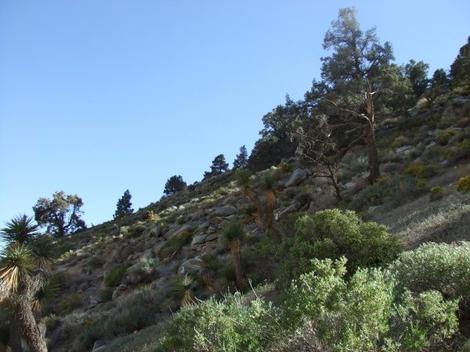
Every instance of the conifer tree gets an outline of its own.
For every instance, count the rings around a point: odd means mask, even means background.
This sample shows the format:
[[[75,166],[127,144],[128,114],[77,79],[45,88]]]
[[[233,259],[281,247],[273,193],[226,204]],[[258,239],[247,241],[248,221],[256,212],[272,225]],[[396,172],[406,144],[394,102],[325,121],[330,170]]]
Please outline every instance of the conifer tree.
[[[214,159],[211,166],[211,171],[209,172],[205,172],[204,175],[205,178],[220,175],[227,171],[228,171],[229,164],[227,163],[224,155],[222,154],[218,154]]]
[[[165,195],[170,196],[175,194],[187,188],[187,184],[186,183],[183,179],[181,175],[174,175],[168,179],[165,185],[164,192]]]
[[[248,161],[248,156],[246,147],[244,145],[240,147],[240,152],[236,157],[233,163],[233,168],[234,170],[243,168],[247,167]]]
[[[133,213],[132,205],[131,200],[132,197],[129,191],[130,190],[126,190],[123,195],[118,201],[116,206],[116,210],[114,215],[114,219],[117,219],[127,215],[129,215]]]

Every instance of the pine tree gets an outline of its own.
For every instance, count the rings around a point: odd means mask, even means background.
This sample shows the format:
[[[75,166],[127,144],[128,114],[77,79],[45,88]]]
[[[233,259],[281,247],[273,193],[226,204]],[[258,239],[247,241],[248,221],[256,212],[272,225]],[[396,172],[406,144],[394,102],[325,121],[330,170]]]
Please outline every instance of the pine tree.
[[[225,157],[223,154],[218,154],[214,159],[212,163],[211,170],[210,172],[205,172],[204,175],[205,178],[223,174],[224,172],[228,171],[229,164],[226,162]]]
[[[114,219],[117,219],[133,213],[132,205],[131,200],[132,197],[129,191],[130,190],[126,190],[121,198],[117,201],[116,211],[114,215]]]
[[[246,168],[248,163],[248,156],[246,147],[244,145],[240,147],[240,152],[236,157],[233,163],[233,168],[234,170],[239,169]]]
[[[165,185],[164,192],[165,195],[170,196],[175,194],[187,188],[187,184],[186,183],[183,179],[181,175],[174,175],[168,179]]]

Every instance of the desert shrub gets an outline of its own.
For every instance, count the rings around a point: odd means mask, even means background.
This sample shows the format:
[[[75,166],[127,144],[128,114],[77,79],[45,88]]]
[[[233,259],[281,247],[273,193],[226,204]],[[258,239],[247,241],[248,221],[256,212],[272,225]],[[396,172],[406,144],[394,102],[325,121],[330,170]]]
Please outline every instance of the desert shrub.
[[[105,274],[104,279],[104,283],[106,287],[115,287],[119,285],[126,271],[127,267],[123,265],[121,265],[112,269],[112,270]]]
[[[362,210],[370,206],[379,205],[383,203],[386,198],[391,192],[389,188],[385,186],[383,181],[379,180],[379,181],[362,189],[359,193],[355,195],[350,205],[352,209],[357,210]]]
[[[438,130],[436,136],[436,140],[438,144],[443,145],[447,145],[449,141],[453,136],[457,135],[457,130],[450,128],[448,128],[444,130]]]
[[[363,210],[370,206],[379,205],[387,201],[396,206],[413,199],[425,193],[427,189],[426,180],[422,177],[416,177],[408,174],[406,175],[397,175],[381,177],[377,182],[364,188],[357,194],[353,198],[350,203],[351,208],[358,211]]]
[[[170,238],[160,250],[158,255],[162,258],[165,258],[177,252],[185,245],[189,242],[192,236],[192,233],[188,231],[185,231],[176,236]]]
[[[84,305],[85,301],[85,298],[82,292],[75,292],[65,296],[59,301],[58,306],[58,313],[62,315],[64,315]]]
[[[462,177],[458,180],[457,189],[459,192],[466,193],[470,192],[470,176],[466,176]]]
[[[294,333],[310,322],[309,336],[300,336],[305,340],[313,340],[320,350],[333,351],[421,351],[426,348],[439,346],[457,332],[457,302],[444,300],[438,291],[426,291],[414,297],[409,291],[399,295],[394,288],[395,282],[382,269],[360,269],[347,281],[346,276],[346,260],[343,258],[334,262],[328,259],[322,261],[316,259],[312,261],[310,272],[302,275],[290,285],[283,302],[283,323],[286,330],[297,339]],[[293,340],[283,335],[283,341]],[[288,351],[293,349],[282,349]]]
[[[443,187],[439,186],[435,186],[430,189],[430,201],[435,201],[439,200],[443,198],[443,194],[444,190]]]
[[[422,292],[428,290],[437,290],[447,297],[456,298],[461,297],[470,298],[470,242],[462,242],[457,244],[447,244],[427,243],[412,251],[403,252],[396,261],[391,264],[390,270],[396,278],[402,288],[407,288],[414,292]]]
[[[131,227],[127,234],[127,236],[133,238],[138,237],[146,230],[146,226],[141,224],[138,224],[132,227]]]
[[[417,178],[428,178],[433,176],[437,173],[436,172],[435,168],[430,165],[426,165],[419,163],[410,163],[412,164],[408,164],[405,168],[405,173],[411,176],[413,176]]]
[[[388,234],[385,226],[372,222],[363,222],[357,214],[351,211],[342,211],[338,209],[319,211],[313,215],[309,214],[301,215],[296,222],[296,235],[286,240],[284,244],[283,260],[280,266],[279,279],[281,286],[285,286],[293,278],[309,270],[311,258],[337,258],[344,256],[348,258],[348,265],[352,273],[359,267],[382,265],[395,259],[401,250],[401,246],[397,238]]]
[[[407,144],[410,141],[404,136],[400,135],[394,139],[392,143],[392,147],[397,148]]]
[[[104,258],[101,256],[94,256],[89,260],[87,264],[91,269],[95,269],[99,268],[106,262]]]
[[[470,139],[468,139],[461,141],[457,146],[457,156],[459,159],[468,158],[470,155]]]
[[[166,328],[157,351],[222,351],[226,352],[245,351],[263,351],[269,344],[276,326],[276,311],[271,304],[267,303],[260,299],[255,299],[247,303],[240,294],[227,295],[224,300],[218,301],[212,298],[204,302],[187,306],[174,315]]]

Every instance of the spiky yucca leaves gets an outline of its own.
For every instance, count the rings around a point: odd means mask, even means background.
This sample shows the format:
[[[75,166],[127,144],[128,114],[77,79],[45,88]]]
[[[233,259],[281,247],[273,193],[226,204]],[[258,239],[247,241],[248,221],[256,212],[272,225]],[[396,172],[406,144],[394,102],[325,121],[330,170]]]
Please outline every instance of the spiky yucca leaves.
[[[34,267],[34,259],[31,250],[24,245],[16,244],[7,247],[3,255],[0,268],[0,291],[2,294],[0,297],[0,302],[16,292],[17,292],[20,281],[23,276],[29,276]]]
[[[0,234],[4,240],[8,243],[18,243],[23,244],[29,241],[34,238],[37,234],[38,225],[33,223],[33,219],[25,214],[14,217],[10,222],[6,223],[6,227],[1,230]]]
[[[11,243],[5,250],[0,258],[0,303],[8,307],[11,312],[10,325],[11,344],[14,351],[18,350],[21,335],[29,345],[30,351],[35,352],[47,352],[47,348],[45,340],[40,331],[36,322],[33,312],[34,306],[37,306],[37,296],[47,279],[49,266],[44,264],[44,258],[35,255],[34,250],[28,245],[16,243]],[[36,251],[39,251],[40,246],[36,246]]]
[[[243,290],[245,286],[245,281],[241,264],[241,258],[240,260],[241,253],[240,249],[241,243],[241,239],[244,239],[245,233],[243,226],[240,222],[232,222],[225,227],[223,234],[228,243],[234,267],[237,288],[240,290]]]

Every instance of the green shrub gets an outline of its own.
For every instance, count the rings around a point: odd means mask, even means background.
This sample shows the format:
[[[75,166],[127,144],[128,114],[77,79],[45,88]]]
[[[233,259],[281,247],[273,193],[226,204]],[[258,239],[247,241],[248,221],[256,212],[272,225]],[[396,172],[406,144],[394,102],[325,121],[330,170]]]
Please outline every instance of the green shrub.
[[[457,145],[457,149],[458,157],[459,159],[468,158],[470,155],[470,139],[466,139],[462,141]]]
[[[392,147],[396,148],[400,147],[409,143],[409,139],[404,136],[400,135],[394,139],[392,143]]]
[[[428,178],[434,176],[436,173],[435,169],[431,166],[429,165],[425,165],[418,163],[412,163],[407,165],[405,169],[405,173],[411,176],[413,176],[417,178]]]
[[[409,289],[414,292],[422,292],[428,290],[435,290],[439,291],[447,297],[456,298],[461,297],[470,298],[470,242],[463,242],[456,244],[446,244],[428,243],[422,245],[414,251],[403,252],[396,261],[391,264],[390,270],[398,281],[401,287]]]
[[[439,200],[443,198],[443,191],[444,191],[443,187],[439,186],[435,186],[430,189],[430,201],[435,201]]]
[[[217,351],[232,352],[245,351],[249,352],[264,351],[272,339],[273,333],[276,326],[276,312],[272,305],[260,299],[256,299],[247,303],[240,294],[229,295],[222,301],[218,301],[212,298],[197,305],[190,305],[181,309],[172,319],[166,328],[157,351],[196,351]]]
[[[466,193],[470,192],[470,176],[466,176],[462,177],[458,180],[457,189],[459,192]]]
[[[376,266],[393,261],[401,251],[401,246],[397,238],[388,234],[384,226],[373,222],[363,222],[356,213],[349,211],[342,211],[338,209],[319,211],[314,215],[309,214],[301,215],[297,220],[295,225],[297,232],[295,237],[285,240],[283,258],[279,273],[281,287],[287,285],[290,280],[307,271],[310,267],[310,260],[314,258],[337,258],[344,256],[348,258],[348,265],[352,273],[359,267]]]
[[[385,201],[386,197],[390,195],[391,189],[387,186],[383,180],[379,180],[379,181],[362,189],[357,195],[355,195],[350,205],[352,209],[357,210],[362,210],[370,206],[379,205]]]
[[[85,297],[84,297],[83,293],[77,292],[75,292],[65,296],[62,300],[59,301],[58,306],[58,312],[59,314],[64,315],[84,305],[85,301]]]
[[[457,134],[457,130],[450,128],[448,128],[444,130],[438,130],[437,134],[436,135],[436,140],[438,144],[443,145],[447,145],[450,139]]]
[[[316,259],[312,261],[311,271],[293,282],[286,294],[283,305],[283,322],[286,332],[295,338],[287,338],[284,333],[282,339],[295,342],[296,331],[311,322],[312,329],[308,332],[311,336],[301,336],[301,340],[314,341],[319,350],[335,351],[419,351],[432,347],[436,348],[457,332],[458,325],[456,312],[458,308],[457,301],[444,301],[442,295],[435,291],[427,291],[415,296],[407,291],[397,296],[393,280],[382,269],[359,269],[348,282],[345,278],[347,261],[343,258],[334,262],[328,259],[321,261]],[[298,343],[296,349],[285,348],[284,351],[301,350]]]
[[[96,269],[102,267],[105,262],[106,262],[104,258],[101,256],[93,256],[88,262],[88,266],[92,269]]]
[[[188,231],[185,231],[169,239],[165,244],[159,251],[159,255],[161,258],[165,258],[177,252],[185,245],[189,242],[192,236],[192,233]]]
[[[126,271],[127,267],[123,265],[114,268],[109,272],[105,274],[104,279],[104,283],[106,287],[115,287],[119,285]]]

